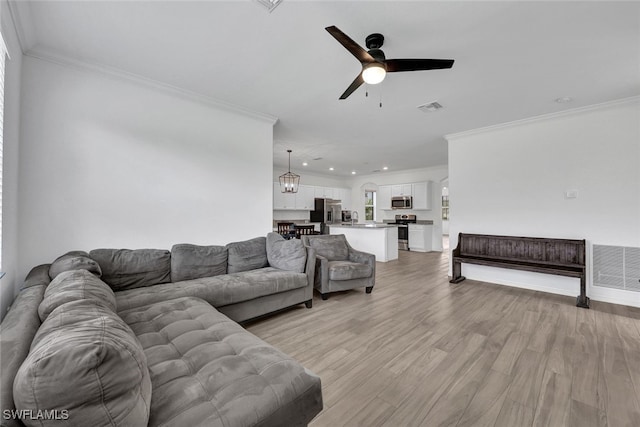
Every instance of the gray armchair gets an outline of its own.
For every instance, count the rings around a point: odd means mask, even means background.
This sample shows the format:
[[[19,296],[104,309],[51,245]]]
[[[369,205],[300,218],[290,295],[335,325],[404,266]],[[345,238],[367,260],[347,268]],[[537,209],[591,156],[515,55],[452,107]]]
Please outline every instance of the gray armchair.
[[[371,293],[375,283],[375,255],[356,250],[350,246],[343,234],[338,235],[305,235],[301,236],[304,245],[315,250],[316,254],[316,266],[314,286],[320,293],[323,300],[327,300],[329,292],[343,291],[361,287],[365,287],[367,293]]]

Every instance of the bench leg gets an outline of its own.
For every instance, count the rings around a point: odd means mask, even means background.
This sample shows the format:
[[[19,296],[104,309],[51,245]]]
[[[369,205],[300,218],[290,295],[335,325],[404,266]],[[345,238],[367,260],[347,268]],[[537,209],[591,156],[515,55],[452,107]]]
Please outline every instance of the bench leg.
[[[450,279],[450,283],[459,283],[465,280],[466,279],[465,277],[461,275],[461,262],[458,262],[454,260],[453,265],[453,275],[451,281]]]
[[[586,280],[584,276],[584,274],[580,279],[580,294],[577,298],[577,302],[576,306],[582,308],[584,308],[588,309],[589,308],[590,300],[586,295]]]

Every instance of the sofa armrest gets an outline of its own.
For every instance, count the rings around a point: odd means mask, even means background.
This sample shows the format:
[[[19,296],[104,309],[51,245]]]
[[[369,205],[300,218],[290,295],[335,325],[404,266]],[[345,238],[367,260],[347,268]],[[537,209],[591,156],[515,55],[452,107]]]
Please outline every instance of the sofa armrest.
[[[316,263],[317,257],[315,249],[308,246],[304,247],[306,248],[307,258],[305,268],[305,272],[307,276],[308,285],[313,288],[315,277]]]

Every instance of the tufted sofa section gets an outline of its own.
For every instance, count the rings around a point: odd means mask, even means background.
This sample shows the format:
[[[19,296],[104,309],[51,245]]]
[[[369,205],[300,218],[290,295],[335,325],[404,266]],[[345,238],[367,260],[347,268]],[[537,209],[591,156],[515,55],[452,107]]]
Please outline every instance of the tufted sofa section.
[[[3,415],[19,412],[21,417],[0,417],[0,426],[108,425],[113,426],[304,426],[322,410],[321,379],[293,359],[245,330],[237,323],[304,302],[310,308],[316,254],[299,242],[283,242],[280,236],[268,236],[230,244],[225,247],[213,246],[176,245],[171,253],[164,250],[92,250],[95,256],[79,251],[70,252],[47,264],[33,268],[0,327],[1,409]],[[64,417],[60,420],[29,418],[42,412]]]
[[[144,349],[153,389],[149,426],[285,426],[306,425],[322,408],[319,379],[290,357],[249,333],[199,298],[184,297],[160,303],[156,303],[119,312],[124,321],[130,326]]]

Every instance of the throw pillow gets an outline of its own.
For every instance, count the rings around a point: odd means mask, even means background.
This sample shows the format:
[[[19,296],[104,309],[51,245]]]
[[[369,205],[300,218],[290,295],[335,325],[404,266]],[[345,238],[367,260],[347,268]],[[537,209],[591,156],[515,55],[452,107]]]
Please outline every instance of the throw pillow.
[[[266,246],[268,262],[270,266],[284,270],[304,273],[307,256],[306,250],[301,240],[297,239],[293,239],[287,240],[278,233],[271,232],[266,237]]]
[[[268,266],[266,247],[266,237],[259,237],[248,240],[226,244],[228,251],[228,273],[234,273],[262,268]]]
[[[98,262],[102,270],[102,279],[116,291],[119,291],[170,282],[171,260],[171,255],[169,251],[156,249],[140,249],[136,250],[122,249],[98,249],[90,251],[90,257]]]
[[[53,310],[67,302],[79,300],[90,300],[109,309],[114,312],[116,311],[116,299],[114,294],[110,287],[87,270],[72,270],[58,274],[45,290],[44,297],[39,306],[38,311],[39,316],[42,322],[48,317]]]
[[[88,426],[147,426],[150,412],[151,383],[145,355],[140,344],[123,320],[106,308],[85,299],[67,303],[54,310],[41,326],[34,340],[29,354],[17,372],[13,385],[13,393],[16,409],[36,414],[40,411],[54,412],[65,425]],[[60,420],[39,419],[22,419],[27,426],[60,426]]]
[[[97,262],[90,258],[89,254],[83,251],[71,251],[57,258],[51,265],[49,269],[49,275],[52,280],[59,274],[65,271],[84,269],[94,274],[99,277],[103,274]]]
[[[177,244],[172,247],[171,254],[171,282],[175,282],[219,275],[226,274],[227,266],[228,251],[226,247],[222,246],[199,246],[191,244]]]

